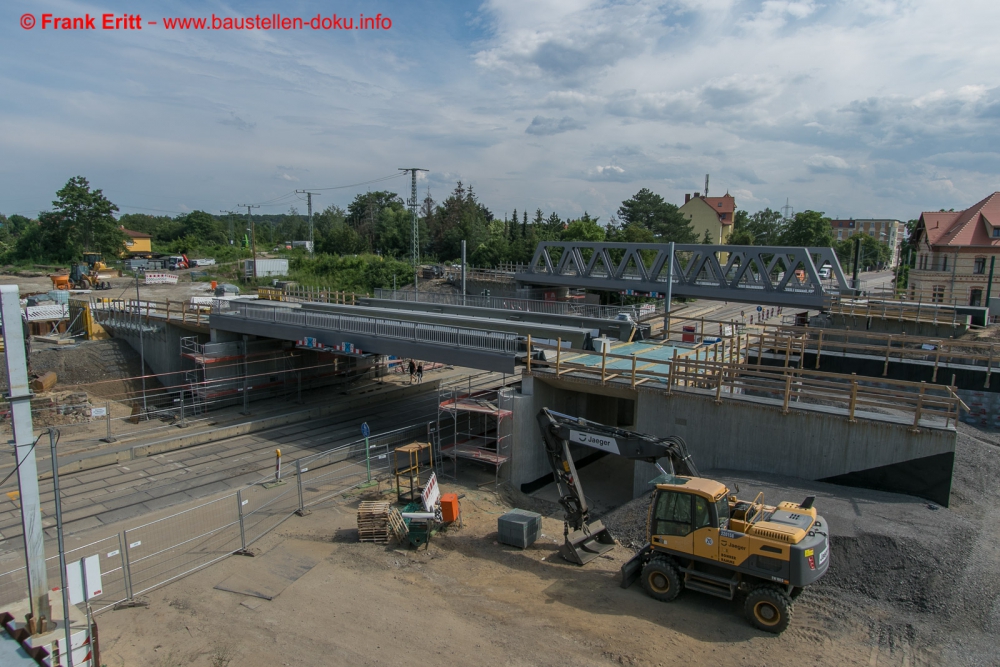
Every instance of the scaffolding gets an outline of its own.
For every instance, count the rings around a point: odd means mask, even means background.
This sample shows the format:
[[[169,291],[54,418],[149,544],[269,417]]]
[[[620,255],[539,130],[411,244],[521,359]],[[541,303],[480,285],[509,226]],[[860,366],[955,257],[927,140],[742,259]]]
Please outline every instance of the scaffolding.
[[[474,391],[469,387],[450,387],[439,390],[439,405],[437,427],[439,470],[446,474],[445,463],[450,463],[451,477],[457,480],[458,459],[473,461],[492,468],[494,473],[494,484],[498,485],[502,466],[510,460],[513,422],[512,401],[513,391],[508,388]]]

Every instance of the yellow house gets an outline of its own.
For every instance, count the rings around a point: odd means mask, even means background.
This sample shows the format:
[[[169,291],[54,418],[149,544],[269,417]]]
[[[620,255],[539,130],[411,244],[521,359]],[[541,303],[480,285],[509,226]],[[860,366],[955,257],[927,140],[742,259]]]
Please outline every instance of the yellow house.
[[[735,199],[727,192],[723,197],[706,197],[697,192],[692,195],[685,193],[685,203],[678,209],[690,222],[696,237],[696,242],[701,242],[705,239],[706,231],[712,244],[726,244],[733,228],[733,218],[735,210]]]
[[[151,243],[151,236],[145,233],[126,229],[120,225],[120,230],[125,233],[128,238],[125,244],[124,256],[148,256],[152,254]]]

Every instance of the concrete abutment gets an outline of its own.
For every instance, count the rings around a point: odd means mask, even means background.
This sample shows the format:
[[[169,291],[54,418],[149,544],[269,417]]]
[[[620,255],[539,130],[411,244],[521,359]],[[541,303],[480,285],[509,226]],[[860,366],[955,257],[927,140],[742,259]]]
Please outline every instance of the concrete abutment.
[[[685,439],[699,470],[718,468],[771,473],[912,495],[948,506],[957,433],[954,428],[924,427],[914,431],[911,425],[891,416],[858,412],[856,421],[850,422],[843,410],[817,405],[795,406],[785,414],[780,401],[746,396],[716,403],[714,393],[690,389],[667,394],[664,390],[551,377],[539,372],[524,379],[521,393],[514,398],[514,448],[509,473],[511,483],[521,488],[535,484],[550,474],[535,416],[542,407],[656,436],[679,435]],[[635,497],[649,490],[648,482],[659,474],[654,465],[636,461],[632,492]],[[577,460],[593,454],[592,450],[581,448],[573,450]]]

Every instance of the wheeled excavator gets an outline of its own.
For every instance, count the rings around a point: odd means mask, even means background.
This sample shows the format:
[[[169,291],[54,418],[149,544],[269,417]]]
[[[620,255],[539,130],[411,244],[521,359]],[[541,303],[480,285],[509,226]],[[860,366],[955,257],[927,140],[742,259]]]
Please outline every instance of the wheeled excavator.
[[[582,566],[615,547],[614,538],[600,521],[590,521],[590,512],[571,453],[571,445],[580,445],[628,458],[654,463],[662,474],[650,483],[656,486],[648,509],[646,545],[621,568],[623,589],[640,580],[648,595],[663,602],[672,602],[684,588],[731,600],[742,597],[746,619],[757,628],[771,633],[782,633],[791,620],[793,603],[805,586],[815,583],[828,569],[830,561],[828,526],[814,506],[815,497],[807,497],[802,503],[782,502],[776,506],[764,505],[762,492],[753,501],[739,500],[724,484],[700,476],[683,439],[677,436],[658,438],[613,427],[543,408],[537,416],[565,514],[564,541],[559,553],[567,560]],[[666,471],[658,461],[670,462]]]

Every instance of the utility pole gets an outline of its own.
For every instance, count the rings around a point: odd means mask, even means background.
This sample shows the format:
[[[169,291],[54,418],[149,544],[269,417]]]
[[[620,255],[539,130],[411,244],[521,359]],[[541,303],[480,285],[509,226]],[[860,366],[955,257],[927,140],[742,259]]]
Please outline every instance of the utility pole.
[[[309,238],[310,246],[309,250],[311,258],[314,255],[314,233],[313,222],[312,199],[313,194],[317,195],[320,193],[315,193],[304,190],[296,190],[295,193],[303,193],[307,195],[308,224],[309,224]]]
[[[142,313],[139,280],[139,271],[135,270],[136,288],[136,296],[137,294],[136,304],[137,324],[139,333],[140,353],[140,373],[142,385],[143,413],[143,417],[148,417],[146,394],[144,351],[143,328],[141,317]]]
[[[235,242],[234,234],[234,225],[233,216],[236,212],[229,210],[220,210],[220,213],[228,214],[229,218],[229,240],[231,245]]]
[[[254,225],[251,213],[251,208],[259,208],[259,205],[248,205],[239,204],[238,208],[246,207],[247,211],[252,257],[251,262],[252,272],[252,276],[255,284],[257,279],[256,260],[256,255],[255,234]]]
[[[19,288],[15,285],[2,285],[0,289],[0,311],[2,315],[2,332],[5,343],[5,359],[8,381],[10,410],[15,460],[21,508],[22,527],[31,615],[28,624],[30,634],[39,634],[47,630],[51,615],[44,547],[44,535],[42,523],[30,401],[31,395],[28,382],[25,333],[19,299]]]
[[[426,172],[430,170],[419,168],[399,168],[400,171],[411,172],[411,196],[407,203],[411,210],[412,221],[411,242],[411,256],[414,272],[414,291],[416,296],[418,288],[419,239],[417,189],[416,183],[417,179],[417,172],[422,171]]]

